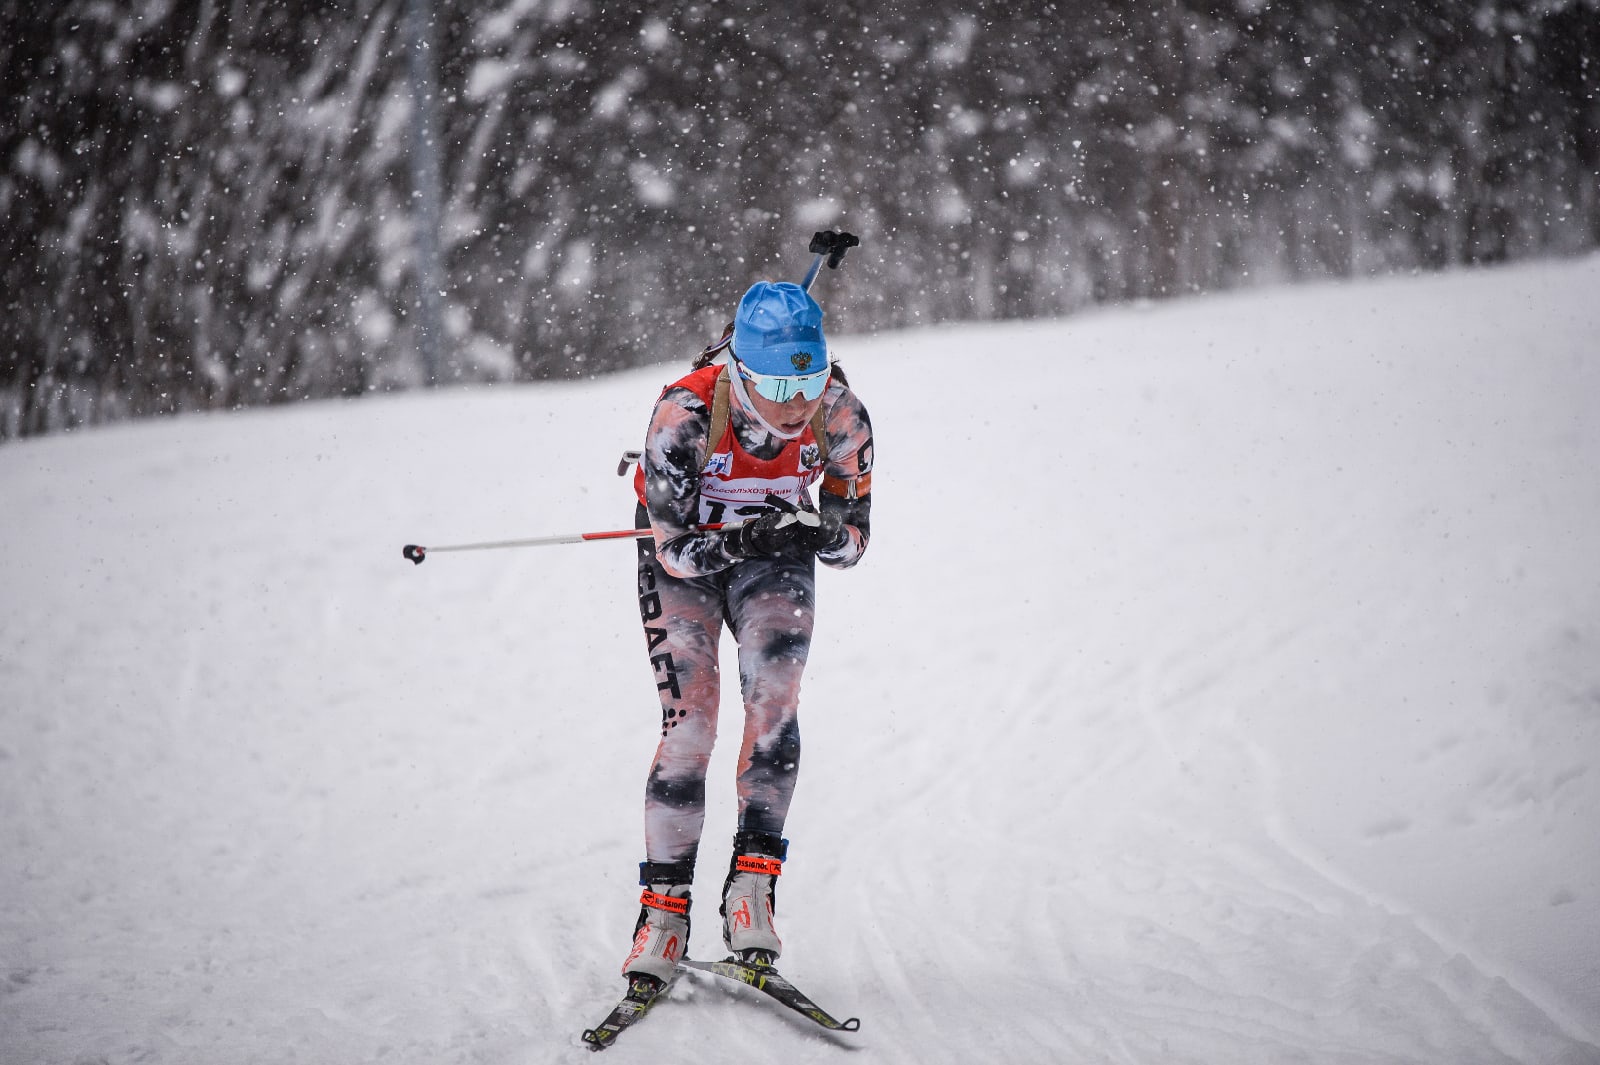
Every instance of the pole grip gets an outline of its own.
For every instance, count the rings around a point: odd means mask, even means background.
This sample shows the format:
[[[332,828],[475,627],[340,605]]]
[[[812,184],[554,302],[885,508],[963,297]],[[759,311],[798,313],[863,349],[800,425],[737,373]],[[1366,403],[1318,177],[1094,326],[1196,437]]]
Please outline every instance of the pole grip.
[[[827,230],[816,232],[812,238],[808,249],[815,257],[800,287],[809,291],[825,259],[830,269],[836,269],[849,249],[860,245],[860,239],[849,232]]]

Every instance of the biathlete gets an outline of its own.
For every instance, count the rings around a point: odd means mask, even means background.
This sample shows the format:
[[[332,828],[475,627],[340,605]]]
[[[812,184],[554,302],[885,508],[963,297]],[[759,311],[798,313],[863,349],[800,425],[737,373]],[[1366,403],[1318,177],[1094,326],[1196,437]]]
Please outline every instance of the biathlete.
[[[644,791],[645,859],[640,865],[641,909],[623,972],[639,990],[659,990],[686,952],[690,930],[691,890],[704,819],[706,774],[716,731],[720,687],[719,640],[725,622],[736,638],[745,717],[737,774],[738,821],[721,907],[723,944],[742,962],[771,965],[782,948],[774,927],[774,888],[788,845],[782,834],[800,764],[799,690],[813,632],[816,560],[838,569],[856,565],[868,545],[873,442],[868,413],[830,357],[822,329],[823,310],[803,287],[792,283],[760,282],[744,293],[730,332],[702,360],[728,349],[727,365],[707,365],[666,387],[655,405],[636,478],[638,526],[653,533],[639,542],[638,583],[640,613],[662,710],[662,733]],[[811,500],[809,487],[820,480],[819,506]],[[788,507],[775,508],[767,497],[778,496]],[[699,526],[739,522],[713,531]]]

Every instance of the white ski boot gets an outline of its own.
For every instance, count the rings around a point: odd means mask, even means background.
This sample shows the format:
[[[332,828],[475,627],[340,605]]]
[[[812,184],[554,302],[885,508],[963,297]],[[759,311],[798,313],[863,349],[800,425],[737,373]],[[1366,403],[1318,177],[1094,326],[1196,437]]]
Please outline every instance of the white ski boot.
[[[636,925],[633,946],[623,965],[623,974],[631,980],[641,975],[652,977],[664,985],[672,980],[676,965],[686,954],[690,930],[691,889],[693,877],[692,863],[657,863],[641,862],[641,910]]]
[[[787,841],[769,834],[741,831],[735,837],[734,852],[723,894],[723,939],[734,958],[747,964],[770,966],[775,962],[783,946],[774,928],[775,882],[781,872]]]

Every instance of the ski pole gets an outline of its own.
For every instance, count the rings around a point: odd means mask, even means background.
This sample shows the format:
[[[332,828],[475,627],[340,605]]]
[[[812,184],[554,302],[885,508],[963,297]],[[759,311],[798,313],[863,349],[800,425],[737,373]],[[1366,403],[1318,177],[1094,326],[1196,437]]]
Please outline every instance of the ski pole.
[[[804,290],[808,292],[820,270],[825,257],[830,269],[837,269],[845,254],[849,249],[860,245],[859,238],[847,232],[836,232],[829,230],[818,232],[814,235],[808,249],[815,257],[801,284]]]
[[[652,535],[652,530],[647,527],[634,529],[599,531],[562,534],[536,538],[427,547],[420,545],[410,544],[403,546],[403,557],[417,565],[421,564],[430,552],[436,553],[500,549],[578,543],[591,541],[641,538]],[[724,528],[727,523],[717,523],[695,527],[699,530],[714,530]]]
[[[573,533],[526,539],[438,546],[432,547],[410,544],[403,546],[403,557],[417,565],[424,561],[430,551],[436,553],[554,545],[603,540],[637,539],[652,535],[650,527],[629,529]],[[804,512],[782,497],[769,493],[764,498],[764,503],[769,507],[795,514],[803,524],[815,524],[817,520],[810,512]],[[742,522],[720,522],[694,526],[695,531],[708,531],[737,528]]]

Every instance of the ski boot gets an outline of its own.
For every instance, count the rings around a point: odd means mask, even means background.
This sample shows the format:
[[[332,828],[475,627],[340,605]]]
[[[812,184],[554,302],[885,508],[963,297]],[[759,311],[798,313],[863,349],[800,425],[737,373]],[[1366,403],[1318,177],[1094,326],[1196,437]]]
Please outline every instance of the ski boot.
[[[636,925],[632,948],[623,965],[623,975],[629,979],[631,990],[641,980],[652,983],[657,991],[671,981],[678,961],[685,956],[690,932],[689,916],[694,862],[690,860],[670,863],[643,862],[640,866],[641,909]]]
[[[772,834],[741,830],[735,835],[733,855],[723,893],[723,938],[734,959],[745,964],[760,967],[772,967],[780,953],[782,945],[773,925],[775,906],[775,880],[780,873],[788,842]]]

